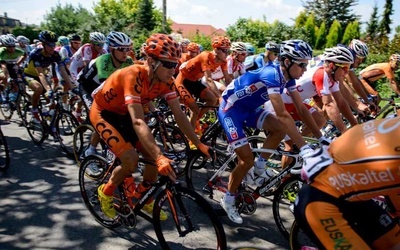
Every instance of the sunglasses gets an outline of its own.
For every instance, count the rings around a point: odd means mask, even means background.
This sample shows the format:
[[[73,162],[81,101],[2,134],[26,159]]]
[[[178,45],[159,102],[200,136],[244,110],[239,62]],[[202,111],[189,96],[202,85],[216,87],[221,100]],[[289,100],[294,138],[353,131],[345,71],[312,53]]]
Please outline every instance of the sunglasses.
[[[308,65],[308,62],[302,62],[294,60],[291,61],[296,64],[301,68],[304,69],[306,69]]]
[[[94,43],[95,46],[103,47],[104,44],[102,43]]]
[[[71,43],[75,44],[79,44],[80,46],[81,42],[76,41],[72,41]]]
[[[158,60],[162,65],[164,68],[171,69],[175,69],[178,65],[178,63],[177,62],[173,62]]]
[[[130,47],[110,47],[117,50],[121,52],[125,52],[126,53],[131,51],[133,49]]]
[[[334,65],[341,68],[346,71],[348,71],[350,67],[350,65],[348,64],[344,64],[334,63]]]
[[[227,54],[231,51],[228,49],[217,49],[226,54]]]
[[[56,47],[56,43],[45,43],[43,44],[52,48],[55,48]]]
[[[247,56],[247,53],[238,53],[239,56]]]

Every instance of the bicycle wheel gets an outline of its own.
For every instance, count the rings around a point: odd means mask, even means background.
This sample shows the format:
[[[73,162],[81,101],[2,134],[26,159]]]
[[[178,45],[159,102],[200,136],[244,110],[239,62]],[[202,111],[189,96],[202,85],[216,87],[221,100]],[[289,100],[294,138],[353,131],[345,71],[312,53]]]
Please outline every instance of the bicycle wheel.
[[[157,237],[162,249],[227,249],[226,237],[223,226],[216,214],[208,203],[197,193],[184,187],[174,185],[173,190],[164,190],[156,197],[153,213],[154,222],[153,220],[154,227]],[[162,208],[168,215],[168,220],[160,221],[160,212]]]
[[[104,215],[101,209],[97,190],[100,185],[107,182],[111,175],[111,171],[109,172],[106,171],[109,166],[106,159],[98,155],[91,155],[84,159],[79,170],[79,183],[81,195],[86,207],[98,223],[105,227],[110,228],[115,228],[121,225],[121,223],[118,216],[112,219]],[[92,168],[92,164],[95,164],[98,168],[102,170],[100,176],[96,176],[90,175],[88,169]],[[118,189],[115,191],[118,192]]]
[[[8,145],[6,138],[3,133],[0,127],[0,171],[5,171],[9,168],[10,164],[10,155]]]
[[[48,135],[47,126],[44,121],[38,122],[33,119],[32,112],[30,111],[32,108],[32,104],[28,103],[24,108],[23,114],[24,116],[23,120],[26,121],[25,126],[27,130],[29,135],[35,144],[41,144],[45,140]]]
[[[92,133],[95,131],[93,127],[89,124],[82,124],[78,126],[78,127],[75,131],[73,137],[73,145],[74,157],[78,166],[79,167],[81,163],[84,158],[84,153],[85,151],[88,147],[90,143]]]
[[[294,202],[297,196],[298,192],[302,186],[303,183],[298,175],[293,175],[286,179],[282,180],[282,185],[281,183],[274,195],[272,206],[274,220],[279,230],[286,239],[289,239],[290,229],[295,219],[293,212],[294,206]]]
[[[55,124],[57,134],[61,146],[63,150],[67,155],[68,156],[74,156],[73,136],[76,129],[79,125],[79,123],[77,119],[73,116],[71,112],[67,111],[61,111],[56,119]]]
[[[166,124],[162,124],[161,126],[157,126],[153,131],[153,135],[157,144],[161,149],[164,155],[171,159],[175,161],[177,168],[177,177],[183,176],[185,172],[186,162],[187,161],[190,149],[189,147],[189,143],[185,135],[179,128],[172,125]]]
[[[396,103],[395,107],[391,108],[390,108],[387,110],[382,114],[382,118],[390,118],[397,117],[397,110],[400,110],[400,105],[397,105]]]
[[[19,116],[22,121],[22,125],[25,126],[27,121],[24,119],[26,119],[25,110],[29,110],[25,108],[30,105],[30,97],[27,93],[23,92],[25,93],[19,94],[19,95],[16,107],[17,112]]]
[[[290,235],[289,240],[290,250],[300,250],[304,247],[310,247],[307,249],[311,249],[314,248],[315,250],[319,249],[317,247],[312,241],[304,232],[300,227],[297,221],[293,221],[293,223],[290,230]]]
[[[10,102],[9,100],[8,93],[9,95],[8,91],[4,91],[0,94],[4,96],[5,96],[6,100],[3,100],[3,102],[4,103],[0,104],[0,111],[5,119],[6,120],[10,120],[14,112],[15,108],[15,102]]]

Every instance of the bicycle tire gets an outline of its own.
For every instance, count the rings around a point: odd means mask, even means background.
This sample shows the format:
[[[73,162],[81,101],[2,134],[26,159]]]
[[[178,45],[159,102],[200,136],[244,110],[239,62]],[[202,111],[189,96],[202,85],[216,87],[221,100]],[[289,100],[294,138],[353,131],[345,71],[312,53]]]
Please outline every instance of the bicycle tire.
[[[14,105],[10,102],[8,102],[0,104],[0,111],[2,114],[5,120],[9,121],[11,119],[14,112],[14,107],[11,105]]]
[[[168,124],[163,124],[161,127],[167,129],[163,131],[162,135],[160,125],[153,129],[153,135],[155,139],[156,143],[160,148],[164,155],[171,159],[173,159],[176,164],[177,168],[177,177],[180,177],[184,175],[186,171],[186,164],[190,151],[189,143],[185,135],[178,127]]]
[[[400,110],[400,105],[396,104],[395,107],[390,108],[385,111],[382,115],[382,117],[383,119],[389,117],[397,117],[397,115],[396,111],[399,110]]]
[[[5,136],[0,126],[0,171],[5,172],[10,166],[10,154],[8,144]]]
[[[90,143],[92,133],[95,131],[93,127],[89,124],[82,124],[78,126],[78,127],[75,131],[73,137],[73,147],[74,157],[76,162],[78,166],[79,167],[84,158],[84,155],[83,155],[85,151],[88,147]]]
[[[284,179],[275,192],[272,203],[273,215],[275,223],[278,229],[285,238],[289,240],[290,230],[292,225],[295,219],[292,209],[293,209],[295,199],[303,183],[298,175],[293,175],[285,179]]]
[[[48,133],[47,126],[44,121],[39,122],[35,122],[33,119],[32,112],[31,114],[32,105],[33,104],[29,103],[24,107],[24,116],[25,126],[27,130],[29,135],[34,143],[39,145],[42,144],[44,140],[48,137]]]
[[[100,204],[98,197],[98,193],[97,189],[102,183],[107,183],[112,173],[105,170],[108,169],[109,165],[104,157],[97,155],[90,155],[83,160],[81,166],[79,170],[79,183],[81,195],[83,200],[86,207],[98,223],[107,228],[114,228],[119,227],[121,223],[118,216],[115,218],[111,219],[104,215],[101,209]],[[89,168],[90,164],[95,164],[102,170],[102,174],[95,177],[91,176],[87,173],[87,169]],[[117,188],[115,192],[119,192]]]
[[[303,231],[297,221],[295,220],[292,225],[290,230],[289,243],[290,250],[301,250],[303,246],[314,247],[315,249],[319,249],[317,247],[311,240]]]
[[[173,191],[164,189],[156,198],[153,213],[153,219],[154,229],[162,249],[222,249],[227,249],[226,235],[222,224],[217,215],[208,203],[200,195],[193,191],[181,186],[175,186]],[[167,220],[161,221],[159,216],[162,208],[168,215]],[[177,228],[179,226],[184,232],[180,234]],[[177,225],[174,218],[179,221]],[[190,223],[184,219],[189,219]],[[173,215],[175,210],[177,214]]]
[[[30,101],[31,97],[25,92],[23,92],[23,93],[19,95],[17,102],[16,110],[18,115],[22,121],[22,125],[25,126],[26,122],[26,117],[25,113],[26,107],[30,105]]]
[[[61,110],[57,117],[55,121],[55,126],[57,134],[58,139],[61,147],[68,157],[72,157],[74,155],[73,138],[74,133],[76,129],[79,125],[79,123],[75,116],[69,111]]]

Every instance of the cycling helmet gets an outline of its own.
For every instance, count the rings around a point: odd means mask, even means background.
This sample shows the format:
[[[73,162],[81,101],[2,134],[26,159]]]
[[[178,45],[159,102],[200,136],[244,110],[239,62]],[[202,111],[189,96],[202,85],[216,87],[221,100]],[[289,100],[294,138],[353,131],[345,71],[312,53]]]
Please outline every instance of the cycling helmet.
[[[213,37],[212,46],[214,48],[229,49],[231,47],[231,43],[228,37],[222,36],[218,36],[214,38]]]
[[[174,40],[172,36],[164,34],[157,33],[152,35],[148,38],[146,42],[145,53],[149,56],[151,56],[157,59],[165,59],[174,60],[178,61],[181,57],[181,50],[179,44]]]
[[[15,34],[14,36],[12,33],[10,33],[6,34],[6,35],[11,37],[15,39],[16,40]]]
[[[197,44],[199,45],[200,52],[202,52],[204,49],[202,45],[201,44]]]
[[[69,40],[72,41],[81,41],[81,37],[77,34],[70,34],[69,36]]]
[[[311,60],[312,56],[312,49],[310,45],[308,43],[301,40],[286,40],[281,43],[280,50],[280,56],[283,57],[289,57],[292,59],[299,60],[308,59],[306,60]]]
[[[231,50],[236,52],[239,53],[247,53],[247,49],[245,44],[242,42],[233,42],[231,46]]]
[[[335,46],[337,47],[329,48],[325,49],[324,54],[324,60],[339,63],[351,64],[354,62],[353,57],[353,56],[350,50],[344,47],[340,46]]]
[[[20,42],[24,44],[28,44],[27,45],[30,43],[30,39],[27,38],[27,37],[20,35],[21,36],[17,36],[17,38],[16,38],[18,42]]]
[[[185,47],[188,46],[191,41],[189,39],[185,38],[180,41],[180,45]]]
[[[106,42],[106,38],[103,33],[97,32],[91,32],[89,36],[89,40],[93,43],[104,43]]]
[[[253,45],[249,43],[245,43],[246,47],[247,54],[250,55],[254,55],[255,53],[255,49]]]
[[[2,38],[2,45],[6,46],[7,47],[15,47],[15,46],[17,42],[12,36],[6,35],[3,37]]]
[[[120,32],[111,31],[108,35],[107,38],[108,43],[110,47],[130,46],[132,45],[132,41],[129,37],[129,36],[124,33]]]
[[[58,39],[59,44],[62,46],[68,45],[69,43],[69,38],[65,36],[60,36]]]
[[[395,61],[400,62],[400,55],[398,54],[392,54],[390,57],[390,61]]]
[[[280,53],[280,45],[274,42],[267,42],[265,45],[265,49],[267,50],[275,53],[278,54]]]
[[[360,57],[364,58],[368,56],[369,52],[368,46],[363,42],[357,39],[353,39],[350,43],[349,48],[353,50],[355,50],[354,51],[358,57]]]
[[[38,37],[40,42],[45,43],[53,43],[57,42],[57,36],[54,32],[46,30],[40,32]]]
[[[198,53],[200,52],[200,48],[199,44],[192,42],[187,45],[187,50],[193,52]]]

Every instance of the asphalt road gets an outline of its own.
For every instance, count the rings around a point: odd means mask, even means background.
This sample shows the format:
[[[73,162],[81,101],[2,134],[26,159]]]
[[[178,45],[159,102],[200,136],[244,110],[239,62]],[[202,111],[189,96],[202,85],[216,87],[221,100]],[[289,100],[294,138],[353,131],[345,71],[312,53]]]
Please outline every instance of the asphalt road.
[[[10,122],[1,121],[1,127],[7,139],[11,153],[11,165],[6,173],[0,173],[0,249],[113,249],[160,249],[152,225],[143,219],[139,218],[136,229],[129,229],[121,227],[115,230],[111,230],[103,227],[95,221],[85,207],[80,194],[78,180],[78,169],[73,160],[66,157],[58,144],[48,139],[40,146],[35,145],[31,140],[25,128],[18,126],[17,115],[15,114]],[[244,216],[244,223],[239,226],[231,223],[225,215],[220,217],[223,222],[230,249],[247,246],[274,250],[288,249],[288,242],[281,236],[274,223],[270,201],[262,198],[258,200],[258,207],[256,213],[250,216]]]

